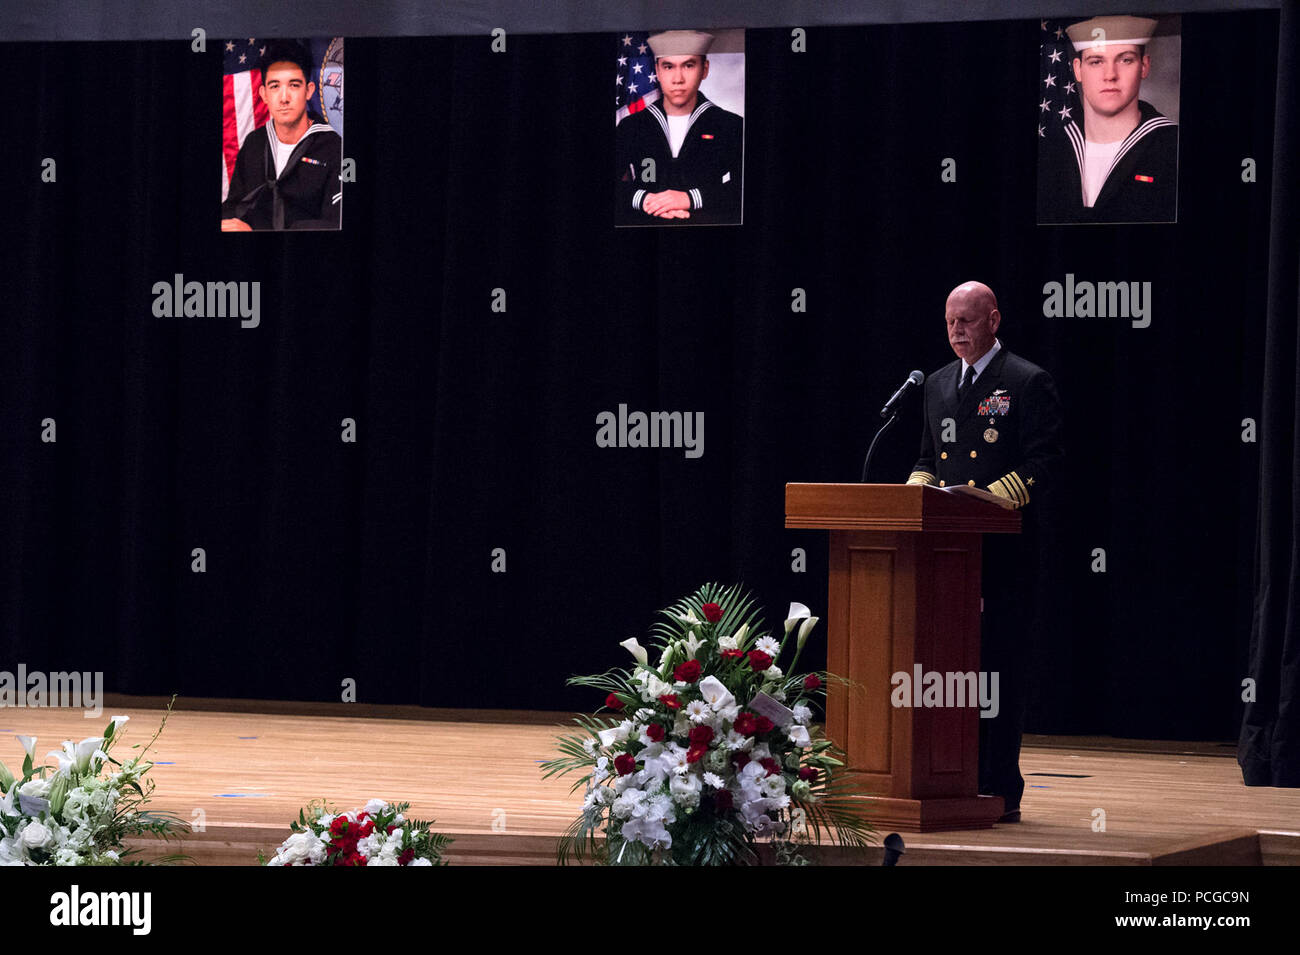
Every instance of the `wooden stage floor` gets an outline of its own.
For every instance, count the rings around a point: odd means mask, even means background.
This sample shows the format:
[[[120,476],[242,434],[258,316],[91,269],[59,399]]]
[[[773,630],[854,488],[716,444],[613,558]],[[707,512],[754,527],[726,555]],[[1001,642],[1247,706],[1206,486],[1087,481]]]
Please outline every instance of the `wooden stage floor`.
[[[566,714],[437,710],[338,704],[181,700],[154,750],[155,805],[204,827],[186,836],[180,848],[199,865],[255,865],[259,848],[269,854],[288,833],[288,823],[310,799],[324,798],[337,808],[360,806],[373,797],[409,801],[414,818],[434,818],[438,830],[456,837],[448,858],[454,864],[553,864],[555,837],[575,816],[581,796],[569,796],[567,780],[542,780],[537,763],[554,755],[553,740],[569,719]],[[903,835],[909,849],[901,865],[1300,865],[1300,790],[1245,787],[1230,745],[1027,736],[1022,754],[1024,822],[982,830]],[[101,732],[111,714],[125,713],[132,717],[118,755],[151,736],[162,714],[162,700],[138,698],[112,698],[99,718],[85,719],[77,709],[0,709],[0,759],[12,769],[21,764],[21,748],[12,734],[36,735],[38,754]],[[879,848],[853,858],[834,851],[820,861],[880,864]]]

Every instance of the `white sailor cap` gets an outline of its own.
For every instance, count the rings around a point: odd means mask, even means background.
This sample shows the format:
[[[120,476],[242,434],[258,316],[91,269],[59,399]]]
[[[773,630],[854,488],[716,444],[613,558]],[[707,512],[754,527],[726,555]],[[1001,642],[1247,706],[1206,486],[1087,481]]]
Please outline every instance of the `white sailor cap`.
[[[1071,25],[1066,31],[1077,53],[1096,47],[1124,45],[1143,46],[1149,42],[1157,26],[1157,20],[1132,16],[1099,16]]]
[[[690,30],[672,30],[649,36],[648,42],[655,57],[674,56],[706,55],[715,38],[712,34]]]

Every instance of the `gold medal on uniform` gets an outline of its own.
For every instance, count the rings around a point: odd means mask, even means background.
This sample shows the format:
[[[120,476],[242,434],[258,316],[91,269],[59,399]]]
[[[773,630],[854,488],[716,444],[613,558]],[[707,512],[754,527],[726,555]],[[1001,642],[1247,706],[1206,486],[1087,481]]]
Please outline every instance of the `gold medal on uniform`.
[[[999,436],[999,432],[994,428],[991,427],[986,429],[983,435],[985,441],[989,443],[995,443]]]

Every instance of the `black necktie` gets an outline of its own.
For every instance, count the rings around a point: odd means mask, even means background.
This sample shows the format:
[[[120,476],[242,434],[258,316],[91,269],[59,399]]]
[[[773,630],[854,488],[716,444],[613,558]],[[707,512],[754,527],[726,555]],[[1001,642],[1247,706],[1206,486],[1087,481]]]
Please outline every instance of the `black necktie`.
[[[973,378],[974,369],[973,365],[967,365],[958,389],[958,400],[961,401],[967,394]]]

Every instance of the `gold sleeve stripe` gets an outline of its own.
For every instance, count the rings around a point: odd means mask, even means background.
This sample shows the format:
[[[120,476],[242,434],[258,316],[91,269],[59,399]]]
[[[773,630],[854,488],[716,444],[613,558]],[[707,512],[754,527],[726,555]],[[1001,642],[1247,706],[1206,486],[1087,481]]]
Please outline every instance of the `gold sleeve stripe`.
[[[1027,487],[1016,471],[1008,475],[1017,486],[1022,496],[1022,504],[1027,504],[1029,501],[1029,493]]]
[[[933,485],[937,483],[937,478],[933,474],[923,471],[913,471],[905,484],[912,485]]]
[[[997,480],[989,487],[990,491],[1000,496],[1010,500],[1018,507],[1024,506],[1025,500],[1022,496],[1020,491],[1010,479],[1011,475]]]

